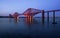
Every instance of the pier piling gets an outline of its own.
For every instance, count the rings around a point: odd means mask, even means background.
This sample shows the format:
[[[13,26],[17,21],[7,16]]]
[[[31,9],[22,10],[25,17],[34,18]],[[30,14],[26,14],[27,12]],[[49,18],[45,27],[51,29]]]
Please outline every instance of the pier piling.
[[[42,22],[44,25],[44,10],[42,10]]]
[[[56,24],[55,15],[55,11],[53,11],[53,23],[51,24]]]
[[[49,23],[49,12],[47,12],[47,23]]]

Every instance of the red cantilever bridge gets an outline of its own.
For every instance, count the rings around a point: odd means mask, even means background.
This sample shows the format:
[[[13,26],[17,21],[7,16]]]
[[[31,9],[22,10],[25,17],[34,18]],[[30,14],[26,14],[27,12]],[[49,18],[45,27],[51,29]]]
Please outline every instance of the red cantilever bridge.
[[[21,15],[25,15],[32,16],[32,17],[37,14],[42,12],[41,11],[41,10],[36,9],[32,8],[28,8],[23,14],[18,14]]]
[[[47,13],[47,19],[49,22],[49,13],[52,12],[53,12],[53,24],[57,23],[55,21],[55,12],[56,12],[60,11],[60,9],[56,10],[50,10],[48,11],[40,10],[32,8],[28,8],[23,14],[19,14],[18,12],[18,15],[25,15],[26,17],[30,17],[28,16],[32,17],[37,14],[41,13],[42,15],[42,21],[44,24],[44,13]]]

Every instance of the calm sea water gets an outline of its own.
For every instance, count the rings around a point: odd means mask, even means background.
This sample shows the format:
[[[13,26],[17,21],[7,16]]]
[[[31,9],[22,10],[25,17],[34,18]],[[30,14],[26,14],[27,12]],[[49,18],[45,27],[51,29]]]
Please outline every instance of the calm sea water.
[[[53,20],[52,22],[52,18],[49,19],[49,23],[47,22],[47,18],[45,18],[45,22],[46,23],[42,24],[41,18],[35,18],[32,20],[34,21],[29,24],[30,23],[26,22],[25,18],[20,18],[18,22],[17,23],[13,21],[15,20],[12,18],[11,19],[7,18],[0,18],[0,38],[60,38],[60,18],[56,18],[56,20],[57,24],[52,24]]]

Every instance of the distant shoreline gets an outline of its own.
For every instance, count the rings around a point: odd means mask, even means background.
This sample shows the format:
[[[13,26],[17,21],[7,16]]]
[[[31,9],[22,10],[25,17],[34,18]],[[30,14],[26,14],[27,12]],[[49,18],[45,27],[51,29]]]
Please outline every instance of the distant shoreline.
[[[9,18],[9,16],[0,16],[0,18]],[[43,18],[41,17],[33,17],[36,18]],[[27,18],[25,17],[18,17],[21,18]],[[48,18],[52,18],[54,17],[50,17]],[[56,18],[60,18],[60,17],[56,17]],[[13,18],[12,16],[11,18]],[[45,18],[47,18],[46,16]]]

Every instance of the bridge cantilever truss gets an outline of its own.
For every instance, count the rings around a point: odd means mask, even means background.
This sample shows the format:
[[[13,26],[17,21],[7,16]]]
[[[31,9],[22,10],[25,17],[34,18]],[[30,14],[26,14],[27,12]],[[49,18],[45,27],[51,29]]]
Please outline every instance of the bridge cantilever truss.
[[[39,13],[41,13],[41,10],[36,9],[32,8],[28,8],[23,14],[33,16]]]
[[[52,12],[53,12],[53,24],[57,23],[55,21],[55,12],[56,12],[60,11],[60,9],[56,10],[47,10],[49,11],[40,10],[32,8],[28,8],[23,14],[18,14],[21,15],[25,15],[26,17],[30,17],[28,16],[32,17],[37,14],[42,13],[42,23],[44,23],[44,13],[47,13],[47,19],[49,22],[49,13]]]

